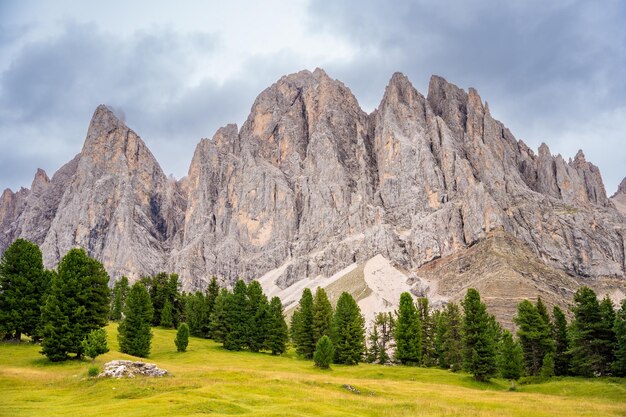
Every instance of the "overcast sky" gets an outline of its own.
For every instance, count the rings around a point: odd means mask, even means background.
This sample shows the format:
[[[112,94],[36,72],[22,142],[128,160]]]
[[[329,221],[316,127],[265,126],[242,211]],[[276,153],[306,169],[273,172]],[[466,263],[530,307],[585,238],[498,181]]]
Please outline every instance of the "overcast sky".
[[[578,149],[583,149],[588,159],[600,167],[610,196],[626,173],[626,4],[621,0],[586,1],[564,0],[490,0],[386,1],[382,0],[194,1],[10,1],[0,0],[0,188],[29,186],[38,166],[50,175],[80,151],[92,113],[99,103],[113,105],[152,150],[165,172],[179,178],[186,174],[195,147],[201,137],[210,137],[224,123],[243,123],[257,94],[285,74],[320,67],[350,87],[366,112],[375,109],[393,72],[403,71],[424,95],[431,74],[439,74],[462,88],[475,87],[489,104],[492,114],[510,128],[514,135],[535,149],[545,141],[553,153],[572,158]]]

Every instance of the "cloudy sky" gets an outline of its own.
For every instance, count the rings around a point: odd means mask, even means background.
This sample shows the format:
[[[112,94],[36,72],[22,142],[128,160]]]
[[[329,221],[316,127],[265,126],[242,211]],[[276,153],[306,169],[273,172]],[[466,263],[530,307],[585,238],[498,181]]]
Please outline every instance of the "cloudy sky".
[[[167,173],[179,178],[185,175],[196,143],[228,122],[243,123],[257,94],[285,74],[319,66],[352,89],[365,111],[374,110],[393,71],[404,72],[424,94],[431,74],[438,74],[463,88],[476,87],[496,118],[502,120],[518,138],[536,149],[541,142],[547,142],[553,153],[571,157],[582,147],[588,159],[600,167],[610,195],[626,173],[626,3],[622,0],[587,1],[565,0],[483,0],[393,1],[378,0],[157,1],[18,1],[0,0],[0,188],[29,186],[37,166],[51,174],[80,151],[92,113],[98,104],[109,104],[125,115],[126,123],[142,136]]]

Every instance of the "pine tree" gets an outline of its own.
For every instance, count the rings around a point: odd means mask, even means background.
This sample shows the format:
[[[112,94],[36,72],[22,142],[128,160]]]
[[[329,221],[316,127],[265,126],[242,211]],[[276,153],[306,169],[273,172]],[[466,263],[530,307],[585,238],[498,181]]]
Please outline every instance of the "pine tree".
[[[626,376],[626,298],[622,303],[620,310],[617,312],[614,324],[614,330],[616,337],[615,359],[612,365],[612,369],[615,375],[623,377]]]
[[[407,292],[403,292],[400,298],[398,316],[396,322],[395,332],[396,348],[395,356],[397,361],[405,365],[416,365],[420,363],[421,341],[421,325],[418,314],[411,295]]]
[[[421,350],[420,352],[421,364],[428,367],[436,365],[436,358],[434,340],[434,324],[430,313],[430,309],[427,297],[419,297],[417,300],[417,309],[421,324]]]
[[[392,313],[388,312],[389,313],[378,313],[375,318],[374,325],[378,330],[380,337],[378,363],[385,364],[390,362],[389,350],[394,348],[393,342],[395,329],[395,322]]]
[[[173,325],[173,319],[172,315],[173,313],[173,309],[172,305],[169,300],[166,300],[164,305],[161,311],[161,313],[159,325],[162,327],[166,328],[171,329]]]
[[[91,359],[92,366],[94,365],[96,357],[103,354],[108,352],[109,350],[106,331],[103,329],[95,329],[97,330],[92,330],[82,342],[84,354]]]
[[[123,276],[115,282],[112,292],[112,299],[111,306],[110,319],[114,321],[119,321],[122,317],[122,313],[124,306],[125,301],[129,290],[129,282],[127,277]]]
[[[284,315],[283,308],[280,298],[276,297],[273,297],[270,302],[269,310],[270,316],[270,323],[265,343],[265,347],[272,352],[273,355],[279,355],[285,352],[288,339],[288,330]]]
[[[518,327],[517,334],[524,353],[526,371],[529,375],[538,376],[541,370],[543,359],[546,354],[554,351],[554,344],[550,328],[543,316],[539,312],[536,306],[526,299],[518,304],[517,311],[517,315],[514,320]]]
[[[123,320],[120,323],[118,329],[118,340],[121,352],[140,357],[147,357],[150,352],[152,335],[151,328],[152,318],[154,312],[149,294],[145,287],[142,283],[136,282],[131,288],[127,297]]]
[[[313,340],[316,342],[324,335],[330,336],[331,326],[332,326],[333,308],[324,289],[318,286],[315,293],[312,310],[313,310],[312,333]]]
[[[599,374],[603,371],[604,360],[602,356],[600,346],[602,341],[600,331],[602,320],[602,313],[595,292],[587,287],[581,287],[574,295],[574,305],[572,309],[574,316],[569,332],[571,339],[569,354],[570,354],[570,370],[575,375],[590,377]]]
[[[185,318],[190,330],[190,334],[197,337],[208,337],[210,332],[210,318],[208,298],[200,291],[196,291],[194,294],[184,297],[184,312]]]
[[[354,365],[361,361],[365,350],[365,337],[364,320],[359,308],[355,300],[349,293],[343,292],[339,298],[333,318],[332,333],[332,341],[335,348],[335,355],[334,359],[335,363]]]
[[[542,366],[540,372],[540,376],[545,378],[549,378],[555,375],[555,361],[553,352],[547,352],[542,361]]]
[[[159,326],[161,321],[162,311],[168,301],[169,301],[171,309],[172,325],[177,325],[178,319],[182,309],[180,300],[179,283],[179,278],[177,274],[169,274],[162,272],[152,277],[143,278],[142,280],[149,292],[154,311],[152,325]]]
[[[607,294],[600,303],[600,308],[601,320],[598,327],[598,352],[601,358],[600,368],[599,373],[602,375],[607,375],[611,373],[612,364],[615,359],[614,353],[617,345],[616,334],[615,336],[614,326],[616,315],[612,301]]]
[[[225,288],[222,288],[219,294],[216,298],[213,312],[210,317],[210,322],[211,336],[215,342],[221,343],[223,344],[229,331],[229,324],[226,315],[226,307],[229,303],[228,299],[233,295]]]
[[[298,306],[292,317],[292,337],[297,353],[307,359],[311,359],[315,350],[316,340],[314,340],[313,329],[313,297],[310,289],[306,288],[304,290]]]
[[[538,313],[548,327],[551,327],[551,322],[546,305],[543,302],[540,296],[537,296],[537,301],[535,305]]]
[[[464,333],[464,365],[468,372],[472,373],[477,381],[486,381],[495,374],[496,368],[496,355],[493,330],[489,323],[489,316],[477,290],[470,288],[467,292],[466,296],[463,302],[464,312],[463,335]]]
[[[314,353],[313,358],[315,365],[316,366],[322,369],[329,369],[332,361],[335,354],[335,349],[331,340],[328,336],[324,335],[319,340],[316,345],[316,349]]]
[[[213,313],[215,307],[215,303],[220,291],[219,285],[215,276],[213,276],[208,286],[205,299],[207,308],[207,318]],[[207,324],[207,331],[209,326]],[[209,336],[209,334],[206,335]]]
[[[509,331],[504,331],[503,334],[498,357],[498,366],[501,377],[511,381],[511,390],[515,390],[515,381],[521,378],[523,366],[523,354],[522,349],[519,343],[513,339],[512,335]]]
[[[23,239],[17,239],[5,250],[0,261],[0,333],[4,333],[14,340],[19,341],[23,333],[36,340],[40,338],[42,329],[40,308],[43,303],[45,294],[49,285],[51,274],[44,270],[41,251],[37,245]]]
[[[567,329],[567,323],[565,315],[561,309],[557,306],[554,306],[553,310],[552,333],[555,344],[555,367],[554,365],[555,375],[560,376],[568,375],[569,365],[569,356],[568,352],[569,348]]]
[[[189,326],[185,323],[181,323],[178,327],[176,336],[175,340],[175,344],[178,352],[185,352],[187,348],[189,340]]]
[[[369,344],[367,354],[367,363],[375,363],[379,360],[380,356],[380,337],[378,331],[377,326],[373,326],[373,327],[369,334],[368,340]]]
[[[449,303],[446,305],[445,316],[446,320],[445,331],[443,337],[443,352],[445,359],[445,364],[454,372],[461,370],[463,366],[463,337],[462,333],[463,319],[459,305],[455,303]]]
[[[226,299],[225,310],[226,327],[228,330],[224,340],[224,349],[237,351],[242,350],[246,345],[249,329],[249,313],[247,287],[244,281],[239,279],[234,286],[233,293]]]
[[[91,331],[106,326],[110,307],[110,294],[108,286],[109,277],[101,263],[89,257],[83,249],[72,249],[63,258],[59,264],[57,273],[54,277],[51,285],[50,292],[42,309],[43,335],[42,349],[41,353],[47,356],[52,360],[65,360],[69,353],[74,353],[79,359],[83,354],[82,341]]]
[[[248,285],[247,292],[247,315],[248,319],[246,339],[245,345],[253,352],[258,352],[264,346],[270,324],[269,303],[258,281],[253,281]]]

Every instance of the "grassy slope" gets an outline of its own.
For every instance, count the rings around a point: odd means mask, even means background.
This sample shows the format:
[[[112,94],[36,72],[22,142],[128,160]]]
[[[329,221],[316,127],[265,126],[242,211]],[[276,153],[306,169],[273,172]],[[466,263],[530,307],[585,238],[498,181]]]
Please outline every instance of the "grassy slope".
[[[177,353],[173,342],[175,331],[154,329],[153,353],[148,361],[170,371],[173,376],[161,379],[139,378],[130,380],[92,379],[86,377],[88,361],[72,361],[54,365],[38,354],[39,347],[28,344],[0,344],[0,387],[1,397],[0,416],[42,415],[111,416],[231,415],[262,416],[527,416],[624,416],[626,412],[626,381],[588,380],[568,378],[541,384],[522,386],[518,392],[508,392],[506,381],[496,380],[490,384],[478,384],[468,375],[433,369],[361,365],[354,367],[334,366],[332,371],[317,370],[308,362],[289,356],[281,357],[243,352],[227,352],[211,341],[192,338],[187,353]],[[116,329],[113,325],[108,328],[112,351],[96,360],[100,365],[109,360],[130,357],[117,352]],[[360,396],[344,389],[342,384],[350,384],[363,392]]]

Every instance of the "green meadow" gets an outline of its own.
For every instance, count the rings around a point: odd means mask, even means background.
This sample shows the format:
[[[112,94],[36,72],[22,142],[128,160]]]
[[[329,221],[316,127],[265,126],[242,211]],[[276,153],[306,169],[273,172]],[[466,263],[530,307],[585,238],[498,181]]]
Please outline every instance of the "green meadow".
[[[353,367],[334,365],[330,371],[317,370],[311,362],[299,359],[292,353],[277,357],[262,353],[228,352],[210,340],[191,338],[187,353],[178,353],[174,344],[175,330],[155,329],[151,355],[146,361],[168,370],[172,375],[164,378],[107,379],[87,377],[89,360],[52,363],[38,353],[40,347],[27,343],[17,344],[0,344],[0,362],[1,416],[183,416],[419,416],[626,416],[626,380],[619,379],[554,378],[548,382],[518,385],[518,391],[510,392],[508,381],[496,379],[488,383],[477,383],[467,374],[434,369],[362,364]],[[118,351],[116,325],[108,326],[110,352],[97,358],[96,362],[101,368],[105,362],[115,359],[135,359]],[[346,386],[354,387],[357,392],[350,391]]]

